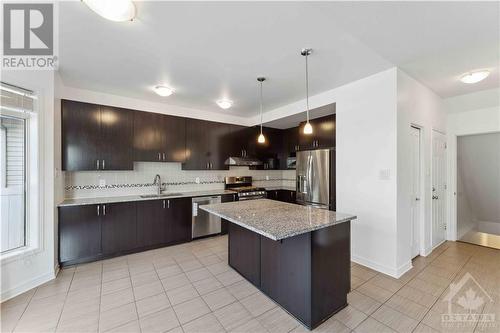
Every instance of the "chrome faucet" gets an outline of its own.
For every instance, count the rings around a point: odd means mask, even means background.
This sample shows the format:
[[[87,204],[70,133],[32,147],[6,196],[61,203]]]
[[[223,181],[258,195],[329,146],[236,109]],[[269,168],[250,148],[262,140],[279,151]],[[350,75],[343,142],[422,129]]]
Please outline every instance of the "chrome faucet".
[[[154,179],[153,185],[157,185],[157,194],[158,196],[161,195],[162,189],[162,185],[161,178],[159,174],[157,174]]]

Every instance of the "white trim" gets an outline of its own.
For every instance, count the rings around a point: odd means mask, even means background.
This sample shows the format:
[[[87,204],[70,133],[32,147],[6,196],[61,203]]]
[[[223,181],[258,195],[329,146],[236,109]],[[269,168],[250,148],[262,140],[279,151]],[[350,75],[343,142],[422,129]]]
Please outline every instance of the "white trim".
[[[391,267],[383,265],[373,261],[356,255],[352,255],[351,260],[352,261],[360,265],[365,266],[369,268],[395,278],[399,278],[413,267],[411,260],[404,264],[396,268]]]
[[[2,290],[0,298],[0,303],[8,300],[38,286],[51,280],[56,276],[54,272],[48,272],[43,274],[28,281],[20,284],[8,290]]]

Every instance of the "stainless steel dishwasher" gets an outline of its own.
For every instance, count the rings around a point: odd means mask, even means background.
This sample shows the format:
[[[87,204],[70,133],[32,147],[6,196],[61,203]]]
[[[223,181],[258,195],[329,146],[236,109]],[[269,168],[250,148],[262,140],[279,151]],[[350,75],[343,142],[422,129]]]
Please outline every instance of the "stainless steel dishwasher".
[[[203,210],[199,209],[199,206],[209,204],[214,204],[221,203],[221,196],[212,196],[208,197],[196,197],[192,198],[192,239],[221,233],[221,218],[207,212]]]

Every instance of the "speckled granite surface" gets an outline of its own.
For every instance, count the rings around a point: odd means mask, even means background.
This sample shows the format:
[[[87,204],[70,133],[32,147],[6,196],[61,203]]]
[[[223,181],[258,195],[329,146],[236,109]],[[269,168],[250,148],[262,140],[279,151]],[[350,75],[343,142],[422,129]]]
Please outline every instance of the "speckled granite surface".
[[[173,193],[176,195],[165,196],[159,197],[152,197],[144,198],[139,195],[131,196],[103,197],[86,198],[72,199],[67,199],[62,202],[57,206],[62,207],[67,206],[90,205],[95,204],[116,203],[121,202],[140,201],[151,200],[170,199],[186,197],[194,197],[207,196],[227,194],[233,194],[236,192],[222,189],[218,190],[197,191],[178,193]],[[168,192],[164,192],[163,194],[168,195]]]
[[[346,214],[304,206],[276,201],[267,199],[259,199],[257,200],[251,200],[199,206],[199,208],[273,240],[280,240],[345,222],[356,219],[354,215]]]

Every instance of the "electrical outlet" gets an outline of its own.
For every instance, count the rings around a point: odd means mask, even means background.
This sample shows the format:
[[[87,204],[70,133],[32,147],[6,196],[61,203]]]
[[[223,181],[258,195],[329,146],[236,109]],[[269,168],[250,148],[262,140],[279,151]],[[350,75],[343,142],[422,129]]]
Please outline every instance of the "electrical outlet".
[[[201,178],[197,177],[195,179],[196,184],[200,184],[200,179]]]
[[[106,185],[106,180],[104,179],[99,179],[99,187],[105,187]]]
[[[267,175],[266,174],[265,179],[268,181],[270,177]]]

